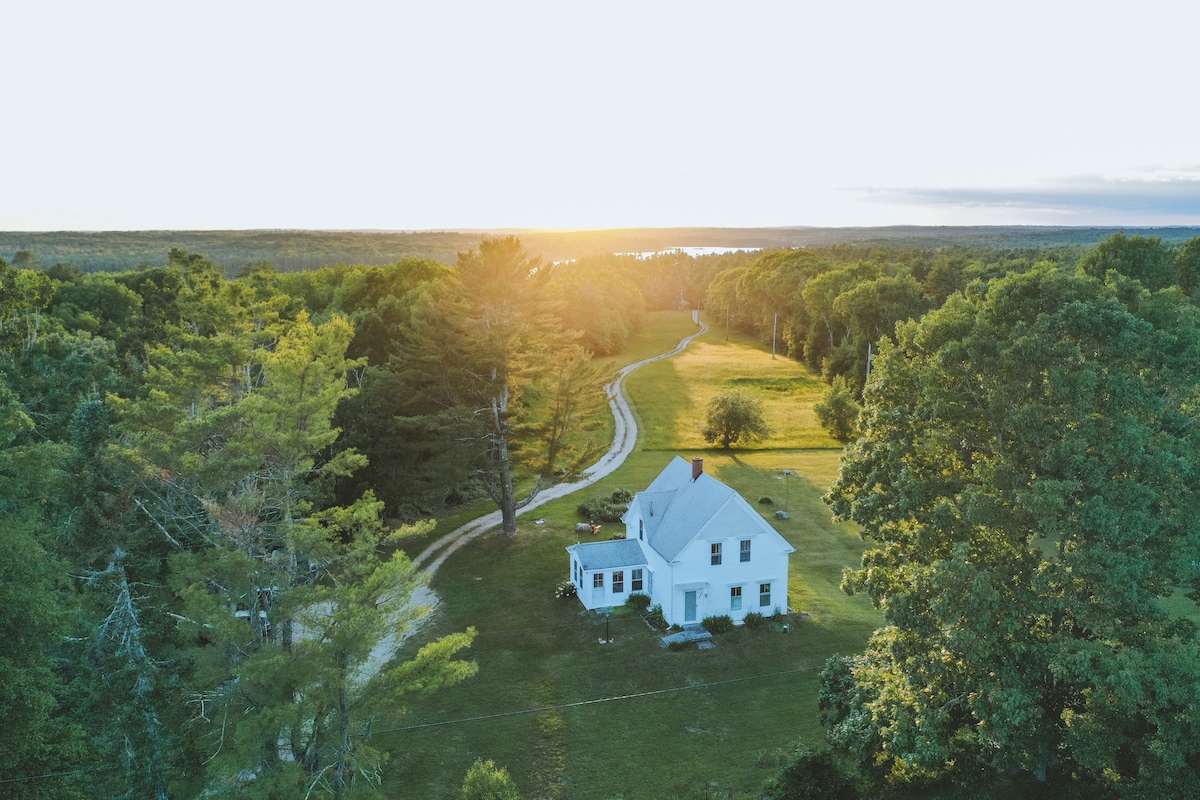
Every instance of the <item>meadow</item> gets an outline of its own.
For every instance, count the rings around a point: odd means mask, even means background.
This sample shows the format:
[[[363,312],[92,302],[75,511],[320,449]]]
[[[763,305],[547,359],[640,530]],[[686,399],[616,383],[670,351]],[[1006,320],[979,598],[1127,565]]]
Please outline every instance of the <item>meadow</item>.
[[[479,665],[476,677],[425,698],[416,697],[391,731],[377,733],[374,744],[393,754],[386,769],[385,788],[392,796],[446,798],[454,796],[469,765],[481,757],[508,768],[526,798],[585,798],[754,797],[778,763],[778,753],[802,737],[815,741],[822,735],[817,719],[818,672],[830,654],[858,652],[881,619],[865,597],[847,597],[839,588],[843,567],[857,564],[864,544],[851,524],[835,524],[820,497],[836,475],[839,449],[817,426],[811,410],[823,385],[800,364],[767,353],[757,342],[713,329],[680,355],[631,374],[626,387],[642,427],[638,448],[622,468],[592,488],[547,505],[522,518],[515,536],[489,535],[460,550],[443,565],[431,584],[441,601],[433,616],[405,648],[415,648],[435,637],[472,626],[479,632],[468,656]],[[706,470],[742,493],[797,549],[791,559],[789,632],[739,629],[718,638],[715,650],[668,651],[639,616],[618,610],[610,619],[586,613],[576,599],[555,599],[554,587],[567,578],[566,546],[575,542],[576,507],[582,500],[623,488],[638,491],[676,455],[704,457]],[[709,397],[728,388],[741,388],[762,398],[776,435],[752,448],[724,451],[707,448],[698,432]],[[684,314],[653,313],[642,335],[620,359],[625,363],[662,351],[692,329]],[[779,521],[773,513],[786,505],[791,518]],[[608,525],[600,535],[618,532],[620,525]]]

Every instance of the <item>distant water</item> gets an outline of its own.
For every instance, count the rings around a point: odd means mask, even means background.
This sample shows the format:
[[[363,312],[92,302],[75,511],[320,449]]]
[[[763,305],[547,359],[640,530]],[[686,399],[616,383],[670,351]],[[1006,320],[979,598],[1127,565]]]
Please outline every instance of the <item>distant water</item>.
[[[761,247],[681,247],[669,248],[657,251],[626,253],[618,253],[614,255],[631,255],[641,259],[649,258],[659,255],[664,255],[676,253],[682,253],[694,257],[707,255],[724,254],[736,252],[760,252]]]

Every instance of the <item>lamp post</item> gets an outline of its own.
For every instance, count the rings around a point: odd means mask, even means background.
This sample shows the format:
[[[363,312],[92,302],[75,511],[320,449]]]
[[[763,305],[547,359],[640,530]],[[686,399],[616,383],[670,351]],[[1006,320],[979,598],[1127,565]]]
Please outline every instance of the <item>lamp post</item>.
[[[786,514],[789,510],[788,478],[795,473],[789,469],[785,469],[782,473],[784,477],[785,487],[785,504],[784,508]]]

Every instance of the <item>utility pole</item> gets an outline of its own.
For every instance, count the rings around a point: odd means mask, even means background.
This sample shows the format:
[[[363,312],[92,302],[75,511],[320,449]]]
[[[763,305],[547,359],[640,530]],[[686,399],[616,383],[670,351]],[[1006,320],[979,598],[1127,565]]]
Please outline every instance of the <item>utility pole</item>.
[[[772,345],[772,349],[771,358],[775,360],[776,346],[777,316],[777,313],[775,313],[773,319]]]

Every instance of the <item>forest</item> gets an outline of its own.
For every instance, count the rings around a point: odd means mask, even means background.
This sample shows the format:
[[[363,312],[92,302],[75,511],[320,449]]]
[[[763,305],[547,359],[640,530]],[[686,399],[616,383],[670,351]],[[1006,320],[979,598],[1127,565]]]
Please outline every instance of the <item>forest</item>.
[[[280,272],[308,270],[336,264],[387,266],[406,258],[425,258],[452,264],[457,253],[475,246],[482,234],[472,231],[349,231],[251,230],[243,231],[67,231],[33,232],[0,231],[0,256],[17,265],[16,254],[26,250],[47,264],[67,262],[79,265],[85,272],[130,270],[148,266],[166,266],[171,249],[202,253],[233,275],[251,265],[267,262]],[[957,227],[896,226],[868,228],[674,228],[579,231],[512,230],[494,232],[490,235],[518,235],[529,253],[551,263],[613,253],[655,252],[689,246],[756,249],[821,248],[844,245],[929,249],[959,247],[1004,250],[1046,247],[1086,249],[1119,230],[1115,228],[999,226]],[[1135,233],[1176,245],[1200,234],[1200,229],[1184,227],[1138,228]]]
[[[653,311],[700,306],[714,329],[749,335],[803,365],[829,387],[817,412],[830,435],[847,445],[828,501],[835,517],[857,523],[868,546],[860,566],[848,565],[843,589],[868,596],[886,621],[861,652],[828,660],[818,708],[826,739],[800,744],[764,791],[773,797],[963,796],[997,781],[1098,797],[1184,797],[1200,795],[1200,670],[1194,602],[1200,590],[1195,421],[1200,393],[1200,239],[1106,232],[1087,241],[1075,230],[1071,242],[833,242],[693,258],[679,252],[649,258],[559,250],[510,237],[413,240],[365,253],[363,237],[332,256],[289,239],[295,258],[231,234],[216,252],[169,246],[162,255],[71,257],[31,236],[0,263],[0,694],[4,699],[0,783],[5,797],[403,797],[383,778],[390,754],[372,734],[476,674],[471,625],[431,640],[404,661],[377,657],[393,629],[415,625],[413,548],[443,518],[499,507],[508,534],[520,504],[543,487],[575,476],[609,445],[597,438],[611,367]]]

